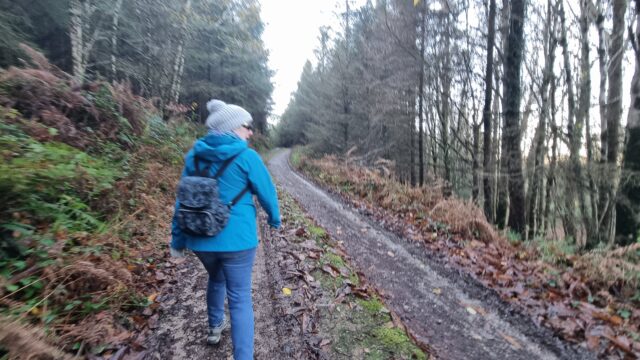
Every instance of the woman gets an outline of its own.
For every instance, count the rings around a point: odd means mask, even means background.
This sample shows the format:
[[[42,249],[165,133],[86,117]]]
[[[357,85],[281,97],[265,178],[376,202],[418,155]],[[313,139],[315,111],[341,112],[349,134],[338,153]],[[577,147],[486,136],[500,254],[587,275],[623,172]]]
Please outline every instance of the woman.
[[[248,147],[247,141],[253,133],[251,115],[243,108],[213,99],[206,104],[210,114],[205,122],[210,133],[197,141],[185,157],[185,166],[182,176],[193,176],[196,172],[195,157],[198,161],[198,169],[208,166],[208,175],[212,177],[228,161],[227,166],[217,180],[220,200],[227,205],[236,197],[240,197],[231,208],[228,223],[218,234],[212,237],[190,235],[180,228],[177,217],[179,203],[177,202],[172,227],[171,255],[184,256],[184,249],[191,249],[203,264],[209,275],[207,294],[208,328],[207,344],[217,344],[224,329],[229,326],[224,314],[224,300],[226,291],[231,321],[231,333],[235,360],[253,359],[254,318],[251,294],[251,273],[258,243],[256,231],[256,210],[251,193],[257,196],[260,203],[267,213],[269,225],[274,228],[280,228],[280,217],[276,191],[270,176],[259,155]],[[247,187],[250,191],[243,193]]]

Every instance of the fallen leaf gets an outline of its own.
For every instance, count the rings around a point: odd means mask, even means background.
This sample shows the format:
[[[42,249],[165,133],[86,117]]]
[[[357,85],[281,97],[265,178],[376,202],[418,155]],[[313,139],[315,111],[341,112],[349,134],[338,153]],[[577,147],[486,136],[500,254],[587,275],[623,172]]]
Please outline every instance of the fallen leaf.
[[[501,333],[499,334],[508,342],[517,350],[520,350],[522,347],[514,338],[505,334]]]
[[[437,295],[441,295],[442,291],[440,288],[434,288],[432,291],[433,293]]]
[[[292,294],[292,290],[290,288],[286,287],[285,287],[281,289],[283,290],[282,291],[285,296],[291,296]]]
[[[472,315],[476,315],[477,314],[476,310],[471,307],[465,307],[466,311]]]
[[[630,339],[625,336],[606,336],[613,344],[622,350],[626,352],[631,354],[632,352]]]
[[[389,255],[391,257],[395,257],[395,254],[393,252],[389,251],[388,250],[387,255]]]
[[[296,230],[295,234],[297,237],[301,237],[305,236],[306,232],[306,229],[303,227],[301,227]]]
[[[624,321],[620,316],[614,315],[610,317],[609,321],[613,324],[617,326],[618,326],[622,325]]]
[[[318,346],[321,347],[323,347],[330,344],[331,342],[331,340],[329,339],[324,339],[322,340],[321,340]]]
[[[335,271],[332,267],[328,265],[324,265],[322,268],[322,270],[330,275],[334,278],[335,278],[338,276],[338,272]]]
[[[158,294],[157,292],[152,294],[147,297],[148,301],[152,303],[155,302],[159,294],[159,292]]]

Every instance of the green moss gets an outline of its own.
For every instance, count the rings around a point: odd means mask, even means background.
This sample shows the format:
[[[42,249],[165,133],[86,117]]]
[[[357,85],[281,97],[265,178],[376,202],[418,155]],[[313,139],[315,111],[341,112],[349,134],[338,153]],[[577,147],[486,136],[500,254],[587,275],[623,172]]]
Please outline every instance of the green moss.
[[[361,307],[368,312],[372,314],[375,314],[380,313],[384,306],[381,301],[377,298],[373,298],[368,300],[359,299],[358,302]]]
[[[402,347],[410,342],[408,338],[405,333],[401,330],[397,328],[380,327],[373,331],[374,336],[386,347],[393,348]]]
[[[327,307],[320,307],[320,331],[331,339],[331,348],[328,356],[333,359],[361,359],[376,360],[399,359],[427,359],[425,353],[412,343],[408,336],[402,330],[387,327],[391,324],[391,318],[380,298],[376,297],[366,300],[357,298],[353,295],[347,295],[339,305]],[[346,261],[340,256],[332,251],[331,240],[323,228],[315,226],[311,220],[304,217],[304,213],[290,197],[283,192],[279,192],[281,199],[286,226],[293,229],[304,226],[310,237],[316,241],[325,251],[319,260],[314,260],[309,258],[304,261],[313,261],[316,269],[310,273],[320,284],[322,288],[328,302],[332,303],[335,298],[335,292],[344,286],[346,279],[356,285],[360,283],[358,275],[352,271],[348,274],[348,279],[340,275],[333,277],[320,269],[327,264],[337,268],[348,268]]]
[[[321,262],[324,264],[330,264],[338,268],[345,267],[346,265],[343,259],[339,256],[335,254],[328,252],[323,255]]]
[[[327,235],[326,231],[323,229],[319,227],[313,225],[309,225],[311,226],[308,226],[308,230],[312,237],[316,238],[317,239],[322,239],[326,237]]]
[[[373,331],[374,336],[378,339],[385,349],[392,353],[407,355],[411,355],[418,359],[426,359],[426,355],[418,348],[413,344],[411,342],[405,332],[397,328],[379,327]]]
[[[356,274],[352,272],[349,277],[349,281],[350,280],[352,284],[357,286],[360,285],[360,280],[357,274]]]

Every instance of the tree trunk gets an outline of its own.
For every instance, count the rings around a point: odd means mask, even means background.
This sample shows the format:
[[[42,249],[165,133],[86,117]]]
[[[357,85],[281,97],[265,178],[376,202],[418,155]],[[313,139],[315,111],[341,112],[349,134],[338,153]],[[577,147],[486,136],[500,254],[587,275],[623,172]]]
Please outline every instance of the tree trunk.
[[[111,39],[111,59],[110,64],[111,76],[111,80],[115,81],[117,77],[117,62],[116,64],[117,56],[117,36],[119,27],[119,23],[121,8],[124,0],[117,0],[115,6],[113,14],[112,28]]]
[[[542,83],[540,88],[541,108],[538,127],[537,127],[534,139],[535,152],[534,157],[533,174],[529,191],[528,216],[529,232],[532,237],[536,235],[543,222],[539,218],[540,210],[543,202],[539,200],[543,198],[544,157],[547,152],[545,139],[546,135],[547,121],[549,117],[549,86],[554,77],[554,71],[555,53],[557,40],[552,31],[555,27],[555,20],[554,11],[551,0],[549,0],[547,6],[547,16],[545,30],[545,64]]]
[[[182,18],[180,38],[176,53],[173,70],[173,76],[171,84],[169,101],[175,103],[179,102],[181,80],[183,75],[185,51],[184,50],[187,38],[187,22],[190,17],[191,7],[191,0],[186,0],[186,1]]]
[[[597,211],[594,216],[598,239],[598,241],[606,241],[601,236],[605,233],[601,230],[603,215],[606,212],[608,192],[605,172],[607,155],[607,113],[606,96],[607,74],[606,66],[607,64],[607,54],[605,42],[605,38],[604,23],[605,19],[602,0],[597,0],[597,11],[596,24],[598,35],[598,59],[600,80],[599,83],[599,96],[598,96],[600,120],[600,153],[598,179],[598,202]]]
[[[441,100],[441,126],[442,138],[443,162],[445,173],[445,179],[447,183],[451,183],[451,166],[449,153],[450,149],[449,138],[449,120],[451,89],[451,76],[449,67],[450,61],[450,40],[449,15],[447,15],[444,28],[444,53],[442,59],[441,73],[442,79],[441,83],[442,87]]]
[[[491,180],[493,174],[492,163],[492,119],[491,108],[493,89],[493,52],[495,45],[495,28],[496,6],[495,0],[489,0],[488,28],[487,41],[487,53],[486,60],[484,106],[483,105],[482,123],[484,128],[483,141],[483,168],[484,174],[483,179],[484,201],[484,209],[485,215],[490,222],[494,222],[493,215],[493,206],[492,201],[493,195]]]
[[[603,234],[602,238],[607,240],[608,243],[613,243],[615,235],[615,227],[616,213],[615,198],[617,183],[617,164],[619,156],[619,131],[622,112],[622,61],[624,52],[625,16],[627,4],[626,0],[613,0],[613,27],[609,49],[609,59],[608,76],[609,82],[607,102],[607,162],[606,177],[607,205],[603,215],[602,228]]]
[[[593,181],[590,172],[591,158],[590,119],[589,115],[591,91],[590,62],[589,25],[589,11],[587,1],[580,1],[580,8],[581,12],[579,21],[581,50],[580,61],[579,91],[574,143],[571,148],[575,153],[573,160],[576,173],[576,177],[580,183],[576,188],[580,193],[579,196],[583,222],[586,235],[586,244],[587,248],[593,247],[597,241],[597,235],[593,232],[594,228],[592,220],[592,213],[587,207],[585,198],[587,193],[591,194],[590,199],[593,204],[593,195],[591,192]],[[582,128],[586,126],[587,164],[587,176],[588,180],[583,178],[583,171],[579,156],[581,144]],[[587,180],[589,184],[589,189],[584,185]]]
[[[424,175],[425,171],[424,162],[424,135],[423,131],[424,113],[424,91],[425,69],[425,48],[426,26],[426,2],[423,1],[421,11],[421,21],[420,26],[421,30],[420,41],[420,60],[419,64],[420,70],[418,94],[418,107],[419,129],[418,140],[419,162],[419,185],[424,186]]]
[[[88,65],[89,57],[100,34],[100,29],[99,24],[93,24],[89,23],[92,16],[97,7],[88,0],[70,0],[69,5],[70,18],[69,25],[69,33],[71,45],[73,74],[76,81],[82,83],[85,77]],[[92,24],[94,28],[90,37],[88,30]]]
[[[480,128],[481,124],[476,124],[472,124],[473,134],[473,141],[472,164],[473,169],[472,188],[472,198],[475,203],[477,203],[480,191],[480,164],[479,160],[480,154]],[[474,122],[476,121],[474,118]]]
[[[557,158],[558,150],[558,128],[556,123],[555,112],[556,105],[555,101],[556,91],[556,85],[555,81],[551,81],[551,87],[549,96],[551,113],[550,116],[551,124],[550,124],[552,136],[552,147],[548,178],[547,177],[546,196],[544,213],[542,222],[543,226],[541,233],[546,235],[549,231],[553,231],[555,227],[555,217],[551,216],[552,191],[554,190],[556,181]]]
[[[617,241],[620,245],[627,245],[640,240],[640,0],[636,0],[636,12],[635,16],[636,26],[635,32],[631,38],[635,57],[635,70],[631,85],[631,94],[630,105],[627,121],[627,139],[622,170],[620,193],[620,199],[616,207],[617,221],[616,219]]]
[[[504,73],[504,93],[510,95],[506,97],[504,113],[505,117],[505,128],[503,134],[503,147],[507,157],[509,200],[510,204],[508,225],[516,232],[523,234],[525,227],[525,208],[524,181],[522,169],[520,118],[520,107],[522,91],[520,77],[524,46],[524,36],[525,0],[512,0],[511,4],[509,32],[505,54]]]
[[[509,184],[507,165],[508,163],[507,154],[504,150],[504,139],[505,119],[503,112],[501,121],[496,123],[496,125],[502,126],[501,142],[499,148],[501,149],[499,157],[499,162],[497,184],[496,214],[495,220],[497,225],[502,228],[507,226],[508,218],[509,199],[508,182]],[[502,5],[501,20],[500,25],[501,29],[503,57],[501,63],[504,69],[505,59],[510,26],[509,15],[510,17],[510,0],[503,0]],[[506,109],[506,104],[507,96],[502,96],[501,105],[502,112]],[[506,74],[503,74],[503,78],[502,95],[506,94],[504,78],[506,78]]]
[[[81,0],[70,0],[69,7],[70,5],[70,15],[69,32],[71,44],[72,59],[72,63],[74,78],[81,83],[84,76],[86,66],[84,59],[84,39],[83,41],[84,36],[83,31],[84,31],[83,20],[83,5]]]
[[[569,143],[569,169],[565,177],[566,181],[565,198],[565,209],[563,219],[564,225],[568,233],[566,235],[571,237],[574,241],[578,241],[578,233],[579,229],[576,223],[576,214],[574,210],[576,206],[576,195],[582,193],[581,182],[581,166],[579,156],[579,151],[581,142],[582,128],[581,120],[576,117],[576,110],[573,80],[573,75],[571,68],[566,27],[566,18],[563,1],[559,1],[559,13],[561,25],[561,44],[563,48],[563,54],[565,78],[567,91],[567,135]]]

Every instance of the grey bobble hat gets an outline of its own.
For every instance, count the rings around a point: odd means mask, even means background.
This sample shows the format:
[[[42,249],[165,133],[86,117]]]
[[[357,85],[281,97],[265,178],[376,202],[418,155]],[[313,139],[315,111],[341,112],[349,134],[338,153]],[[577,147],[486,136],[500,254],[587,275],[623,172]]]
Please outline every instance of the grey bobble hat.
[[[220,100],[213,99],[207,102],[207,108],[209,112],[209,116],[207,118],[206,123],[207,129],[223,133],[232,131],[244,125],[251,124],[253,120],[249,112],[239,106],[231,104],[228,104]]]

